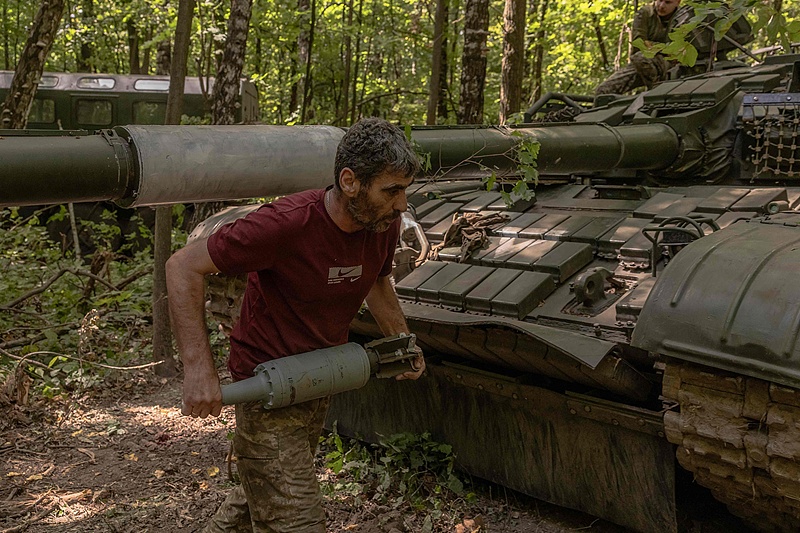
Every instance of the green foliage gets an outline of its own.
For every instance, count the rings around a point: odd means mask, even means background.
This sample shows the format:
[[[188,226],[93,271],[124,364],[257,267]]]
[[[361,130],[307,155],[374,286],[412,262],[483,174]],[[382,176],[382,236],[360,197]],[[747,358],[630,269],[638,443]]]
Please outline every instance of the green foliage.
[[[182,125],[210,125],[212,120],[210,114],[206,114],[204,117],[191,116],[183,114],[180,121]]]
[[[94,363],[116,366],[147,363],[151,355],[149,340],[151,310],[152,260],[148,252],[139,252],[129,257],[112,253],[101,246],[120,231],[109,214],[105,222],[89,223],[100,247],[88,259],[107,262],[97,274],[113,286],[136,274],[128,284],[116,291],[85,275],[90,267],[67,257],[58,244],[49,239],[37,216],[21,217],[17,209],[6,209],[0,211],[0,265],[5,273],[0,279],[0,328],[3,332],[2,342],[13,346],[0,353],[0,383],[19,367],[33,378],[36,394],[49,398],[129,379],[128,373],[100,367]],[[49,282],[46,289],[12,306],[7,305],[37,288]],[[8,355],[28,358],[23,362]],[[60,211],[54,216],[63,217],[65,212]]]
[[[431,153],[424,150],[420,144],[412,138],[412,130],[410,125],[406,125],[404,129],[404,133],[406,137],[410,142],[420,162],[423,173],[428,174],[432,167],[431,164]]]
[[[455,458],[451,446],[433,441],[428,433],[417,435],[406,433],[393,435],[376,444],[367,445],[354,440],[344,440],[335,430],[320,442],[325,455],[326,466],[336,475],[329,482],[323,484],[323,489],[332,494],[356,496],[393,506],[408,505],[417,510],[440,510],[447,499],[460,498],[472,500],[475,495],[466,492],[464,485],[454,471]]]
[[[118,240],[121,236],[121,229],[117,223],[117,218],[116,213],[104,208],[101,217],[101,222],[97,222],[90,220],[81,220],[80,224],[82,229],[88,231],[92,236],[94,241],[98,247],[106,250],[110,250],[114,248],[114,242]]]
[[[800,20],[790,21],[786,13],[776,11],[773,5],[759,0],[732,0],[728,2],[688,0],[683,2],[694,10],[694,15],[687,23],[682,24],[669,34],[670,43],[644,43],[640,38],[634,41],[632,45],[643,51],[645,57],[653,57],[658,53],[662,54],[669,60],[674,60],[688,66],[694,66],[698,57],[698,51],[690,41],[691,33],[699,29],[708,29],[713,31],[715,41],[720,42],[737,20],[746,16],[751,22],[753,34],[765,33],[770,44],[780,43],[786,51],[791,49],[791,43],[800,39]]]
[[[636,47],[642,50],[645,57],[652,58],[659,53],[664,55],[669,60],[675,60],[687,66],[695,66],[698,55],[698,51],[693,45],[685,40],[685,34],[676,32],[672,32],[669,37],[674,40],[667,43],[653,43],[647,44],[640,38],[635,39],[632,44]],[[680,28],[687,28],[689,25],[685,25]]]
[[[626,25],[630,25],[633,15],[633,3],[616,0],[596,0],[592,2],[581,2],[574,0],[549,0],[543,21],[541,17],[541,8],[544,2],[538,2],[539,12],[528,12],[529,53],[533,56],[537,47],[543,47],[542,83],[541,94],[549,90],[577,94],[591,94],[598,83],[613,71],[618,53],[620,65],[624,65],[627,60],[627,40]],[[603,64],[599,37],[606,51],[608,65]],[[535,79],[529,81],[530,92],[534,90]],[[499,53],[495,60],[500,65]]]
[[[313,0],[314,9],[300,10],[298,0],[269,0],[254,2],[244,64],[244,76],[251,78],[259,90],[262,122],[274,124],[308,123],[345,125],[362,116],[380,116],[399,123],[421,123],[425,117],[430,72],[435,0]],[[673,42],[648,48],[641,42],[630,48],[627,33],[634,15],[634,3],[626,0],[541,0],[531,3],[527,14],[526,61],[523,99],[530,104],[536,91],[588,94],[616,67],[627,63],[630,51],[644,47],[649,54],[662,53],[690,65],[696,61],[696,50],[687,41],[685,33],[711,16],[718,39],[741,15],[749,18],[757,38],[753,46],[782,44],[786,50],[791,41],[800,40],[800,3],[784,1],[778,13],[773,3],[756,0],[731,0],[727,3],[684,0],[696,6],[698,16],[673,34]],[[60,30],[48,58],[47,70],[75,72],[82,54],[89,53],[85,61],[92,72],[131,73],[131,43],[138,43],[139,66],[155,74],[157,46],[174,35],[177,3],[158,0],[81,0],[68,3]],[[220,0],[199,0],[194,14],[187,74],[213,77],[226,40],[229,2]],[[445,34],[447,58],[445,66],[447,118],[439,118],[439,123],[454,123],[459,91],[465,0],[450,0]],[[503,2],[495,0],[490,4],[485,99],[485,123],[496,123],[499,106],[503,32]],[[14,69],[39,2],[5,2],[0,10],[3,16],[4,68]],[[312,37],[308,76],[300,44],[303,36]],[[541,51],[541,81],[536,76],[537,52]],[[305,117],[300,117],[304,93],[308,96]]]
[[[312,123],[346,125],[361,116],[381,116],[398,123],[421,123],[425,118],[436,0],[351,0],[315,0],[306,117],[300,117],[307,68],[298,41],[311,30],[312,10],[299,10],[298,0],[268,0],[254,3],[243,73],[259,88],[262,121],[271,124]],[[533,73],[538,49],[542,49],[541,82],[538,90],[588,94],[617,66],[626,64],[629,55],[628,30],[634,15],[634,3],[626,0],[543,0],[532,2],[527,16],[525,101],[531,102],[538,82]],[[88,52],[85,62],[91,72],[131,73],[130,43],[138,43],[139,65],[148,73],[155,74],[157,46],[174,35],[177,3],[158,0],[82,0],[68,3],[60,30],[47,61],[47,70],[77,72],[81,55]],[[756,0],[732,0],[726,3],[684,0],[696,6],[698,17],[673,35],[673,43],[648,48],[641,41],[634,46],[691,64],[696,61],[696,50],[686,41],[686,32],[713,15],[713,29],[719,39],[740,15],[749,18],[757,35],[755,46],[781,44],[787,50],[790,42],[800,40],[800,3],[784,1],[779,13],[773,3]],[[188,75],[215,76],[227,34],[228,1],[198,0],[193,20]],[[438,121],[453,124],[458,104],[460,65],[463,44],[464,0],[449,0],[449,20],[445,26],[448,117]],[[503,33],[503,1],[493,0],[490,6],[485,103],[485,123],[496,123],[499,105]],[[5,2],[3,8],[4,69],[14,69],[39,2]],[[349,57],[349,78],[345,79]]]
[[[513,179],[499,177],[495,171],[484,167],[484,171],[489,173],[484,181],[487,192],[493,190],[500,184],[500,194],[507,206],[511,206],[519,200],[529,201],[536,195],[531,187],[537,186],[539,175],[537,161],[541,146],[539,142],[517,130],[512,130],[509,135],[518,140],[512,157],[517,167],[516,175]]]

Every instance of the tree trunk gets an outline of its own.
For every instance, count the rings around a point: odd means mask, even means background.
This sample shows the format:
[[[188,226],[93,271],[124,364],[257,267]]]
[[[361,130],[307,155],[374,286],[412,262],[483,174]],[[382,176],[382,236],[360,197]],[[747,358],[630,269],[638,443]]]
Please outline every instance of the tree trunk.
[[[300,123],[304,124],[308,118],[308,111],[309,105],[313,97],[311,68],[312,60],[312,54],[316,21],[316,0],[310,0],[310,8],[311,14],[308,37],[308,46],[304,64],[305,71],[303,85],[302,99],[300,119]]]
[[[165,123],[176,125],[181,122],[189,46],[193,14],[195,7],[195,0],[179,0],[178,17],[176,28],[174,44],[172,51],[169,71],[170,83],[167,101]]]
[[[434,21],[432,60],[431,74],[429,82],[429,95],[426,119],[426,125],[436,125],[437,110],[442,92],[442,71],[443,61],[446,61],[446,53],[442,54],[446,47],[444,43],[445,33],[444,31],[448,8],[448,0],[437,0]]]
[[[310,9],[310,0],[298,0],[297,7],[299,14],[299,30],[296,42],[296,49],[297,53],[296,57],[292,57],[291,66],[291,71],[295,80],[291,87],[290,106],[289,113],[292,114],[299,112],[302,105],[305,82],[305,69],[309,58],[310,50],[310,31],[306,23]],[[303,74],[298,76],[302,70]]]
[[[609,64],[608,54],[606,48],[603,38],[598,16],[596,14],[592,14],[592,18],[595,32],[597,38],[602,60],[604,68],[608,68]]]
[[[449,52],[448,35],[456,35],[455,31],[451,31],[448,24],[450,19],[450,7],[448,4],[443,17],[444,27],[442,37],[441,62],[438,104],[437,116],[444,122],[449,118],[449,109],[453,109],[451,92],[450,73],[453,71],[454,67],[450,65],[449,58],[451,57]],[[454,37],[453,42],[457,41]]]
[[[93,51],[93,40],[92,36],[94,29],[87,31],[87,29],[92,27],[95,21],[93,0],[83,0],[82,5],[81,28],[81,37],[80,48],[76,66],[78,72],[93,72],[94,70],[92,63]]]
[[[545,22],[548,6],[548,0],[542,0],[541,9],[539,20],[539,29],[537,30],[535,51],[534,52],[533,79],[533,91],[531,101],[534,102],[540,98],[542,91],[542,76],[544,49],[545,29]]]
[[[150,70],[151,49],[152,48],[148,47],[143,50],[140,70],[140,74],[149,74]],[[149,25],[146,34],[146,41],[152,40],[152,27]]]
[[[523,79],[525,35],[525,0],[506,0],[504,12],[504,32],[500,97],[500,112],[499,120],[502,125],[507,122],[511,115],[520,111]]]
[[[247,37],[252,7],[252,0],[231,0],[231,10],[228,22],[228,32],[222,62],[216,76],[212,98],[212,124],[233,124],[235,120],[235,111],[238,104],[238,98],[245,54]]]
[[[5,71],[10,69],[10,57],[9,50],[10,46],[9,37],[8,12],[8,0],[3,0],[2,4],[3,16],[2,22],[3,36],[4,63],[3,67]]]
[[[156,54],[156,75],[169,75],[171,68],[171,43],[167,40],[159,42]]]
[[[344,34],[343,43],[344,61],[344,69],[342,85],[342,102],[341,111],[338,115],[345,124],[349,115],[350,101],[350,81],[352,69],[352,43],[351,34],[353,23],[353,0],[348,0],[346,10],[345,20],[343,20]]]
[[[457,36],[461,34],[461,30],[458,23],[464,19],[460,16],[459,6],[457,2],[454,7],[455,11],[448,20],[452,20],[452,28],[450,32],[454,37],[449,45],[448,76],[448,81],[447,85],[449,89],[455,86],[456,66],[457,48],[459,40]],[[452,109],[456,112],[455,104],[453,101]]]
[[[212,124],[219,125],[227,125],[234,124],[236,109],[241,105],[238,100],[246,48],[247,37],[252,9],[252,0],[231,0],[231,10],[228,22],[228,31],[223,54],[223,58],[216,76],[212,96]],[[209,202],[195,204],[190,226],[195,227],[200,222],[223,207],[225,202]]]
[[[12,64],[15,65],[18,63],[17,51],[19,46],[19,36],[21,32],[20,30],[21,20],[20,22],[21,10],[21,0],[17,0],[15,12],[16,12],[15,22],[14,41],[12,51],[13,49],[13,59]]]
[[[163,362],[154,367],[155,374],[164,377],[171,377],[177,375],[177,369],[172,342],[168,305],[165,266],[171,252],[172,206],[158,206],[156,210],[154,238],[154,260],[153,283],[153,362]]]
[[[64,0],[44,0],[36,15],[29,35],[19,61],[7,96],[3,104],[1,115],[2,127],[6,129],[24,129],[27,123],[28,116],[40,78],[43,72],[47,55],[51,47],[60,23],[65,4]]]
[[[213,72],[219,72],[222,67],[223,58],[226,45],[226,41],[211,38],[209,50],[214,63]],[[211,10],[214,26],[221,32],[223,28],[227,28],[228,21],[226,22],[224,6],[225,2],[221,0],[215,3],[215,7]],[[211,69],[211,65],[209,62],[209,69]],[[235,0],[231,0],[232,5]]]
[[[526,34],[525,55],[523,66],[523,89],[521,97],[522,102],[529,102],[532,90],[532,62],[533,50],[535,42],[536,32]],[[532,24],[537,23],[538,9],[538,0],[530,0],[527,9],[526,20]]]
[[[370,69],[370,61],[369,59],[372,53],[373,47],[373,34],[370,34],[367,40],[367,49],[365,55],[365,62],[361,82],[361,91],[358,100],[357,108],[358,108],[358,116],[364,116],[363,108]]]
[[[155,373],[160,376],[170,377],[177,374],[170,327],[165,267],[171,252],[172,206],[161,206],[156,208],[156,220],[154,236],[153,312],[153,359],[164,363],[155,367]],[[170,84],[167,102],[165,124],[181,124],[182,108],[189,47],[189,41],[195,0],[180,0],[173,52],[174,56],[170,66]]]
[[[358,30],[356,38],[355,51],[355,59],[351,84],[352,86],[352,103],[350,115],[350,124],[354,124],[356,121],[356,116],[357,104],[356,106],[358,80],[360,64],[362,33],[362,17],[364,0],[359,0],[359,6],[357,19],[358,21]]]
[[[129,18],[127,22],[127,27],[129,55],[129,68],[130,74],[141,74],[141,69],[139,53],[139,38],[137,29],[133,19]]]
[[[488,33],[489,13],[489,0],[467,0],[465,6],[464,47],[462,58],[461,86],[458,119],[458,124],[477,124],[483,122],[483,106],[487,61],[486,57],[487,51],[486,45]]]

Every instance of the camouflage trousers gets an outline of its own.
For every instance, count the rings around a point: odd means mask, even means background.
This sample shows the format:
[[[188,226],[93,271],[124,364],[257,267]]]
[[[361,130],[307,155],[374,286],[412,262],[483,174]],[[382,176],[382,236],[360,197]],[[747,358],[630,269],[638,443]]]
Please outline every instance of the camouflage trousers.
[[[651,88],[657,83],[666,79],[669,65],[661,54],[651,58],[645,58],[641,51],[637,51],[631,57],[630,63],[616,71],[598,86],[595,91],[595,95],[608,94],[626,94],[639,87]]]
[[[236,405],[236,430],[233,442],[241,484],[234,488],[203,531],[207,533],[235,532],[272,533],[325,533],[325,517],[314,465],[314,457],[329,404],[329,397],[275,410],[264,410],[259,401]]]

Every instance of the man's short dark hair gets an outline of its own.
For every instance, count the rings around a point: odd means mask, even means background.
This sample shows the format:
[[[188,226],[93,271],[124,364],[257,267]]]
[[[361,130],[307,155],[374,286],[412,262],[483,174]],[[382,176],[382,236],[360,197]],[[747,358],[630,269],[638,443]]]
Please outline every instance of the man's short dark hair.
[[[374,179],[385,172],[400,173],[406,178],[414,176],[420,171],[420,162],[411,144],[401,129],[385,120],[378,118],[365,118],[350,127],[342,139],[338,147],[335,160],[335,188],[340,188],[339,177],[343,168],[350,168],[363,186],[368,187]]]

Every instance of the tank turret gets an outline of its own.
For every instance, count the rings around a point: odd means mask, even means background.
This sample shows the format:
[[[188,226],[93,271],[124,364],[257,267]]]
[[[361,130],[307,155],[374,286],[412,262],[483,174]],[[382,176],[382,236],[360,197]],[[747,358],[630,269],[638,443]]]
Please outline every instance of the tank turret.
[[[794,530],[800,515],[800,372],[800,303],[795,285],[800,219],[800,155],[797,151],[800,111],[800,56],[775,56],[757,66],[719,71],[668,82],[633,97],[602,97],[568,122],[501,127],[437,126],[411,128],[411,136],[430,165],[429,174],[409,189],[410,208],[396,256],[395,286],[412,332],[428,358],[428,377],[419,381],[369,380],[364,387],[334,396],[330,418],[342,433],[373,439],[402,431],[423,432],[452,445],[462,469],[546,501],[592,513],[637,531],[676,531],[676,467],[684,470],[758,530]],[[115,128],[100,135],[3,133],[0,143],[2,205],[109,199],[128,206],[277,195],[333,182],[333,155],[343,130],[324,126],[136,127]],[[227,328],[236,317],[244,279],[211,278],[209,311]],[[199,225],[190,238],[201,238],[253,210],[253,206],[227,208]],[[352,340],[362,343],[382,336],[368,309],[351,324]],[[510,187],[528,170],[535,157],[538,180],[534,198]],[[465,226],[480,234],[475,246],[462,246]]]

